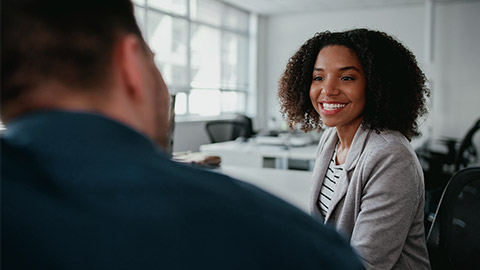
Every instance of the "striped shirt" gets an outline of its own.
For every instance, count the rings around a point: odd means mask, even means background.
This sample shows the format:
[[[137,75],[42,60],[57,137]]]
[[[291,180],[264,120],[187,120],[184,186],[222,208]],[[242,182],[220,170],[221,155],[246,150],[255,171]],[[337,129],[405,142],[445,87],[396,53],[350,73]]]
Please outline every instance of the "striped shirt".
[[[317,204],[324,219],[329,211],[330,204],[337,186],[337,181],[339,180],[341,171],[343,170],[343,164],[339,165],[336,164],[336,149],[335,149],[324,179],[319,195]]]

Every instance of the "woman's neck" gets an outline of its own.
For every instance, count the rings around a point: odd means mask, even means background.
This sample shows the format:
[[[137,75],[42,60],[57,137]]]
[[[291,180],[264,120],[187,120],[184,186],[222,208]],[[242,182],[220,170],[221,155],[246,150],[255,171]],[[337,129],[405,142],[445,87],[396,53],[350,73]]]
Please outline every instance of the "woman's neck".
[[[344,127],[346,126],[341,126],[337,127],[337,134],[339,138],[339,140],[338,145],[336,150],[337,152],[337,161],[336,159],[337,164],[344,164],[351,145],[352,143],[357,130],[360,126],[361,122],[360,120],[359,122],[352,126]]]

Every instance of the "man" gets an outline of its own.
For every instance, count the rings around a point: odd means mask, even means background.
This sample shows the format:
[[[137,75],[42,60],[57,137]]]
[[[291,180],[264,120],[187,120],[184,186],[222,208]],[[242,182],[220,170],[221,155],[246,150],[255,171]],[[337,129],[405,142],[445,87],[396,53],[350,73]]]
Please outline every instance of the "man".
[[[360,269],[357,257],[343,238],[292,206],[251,186],[222,175],[192,168],[171,161],[156,145],[167,145],[169,93],[153,60],[153,55],[143,40],[134,18],[132,4],[127,0],[108,1],[2,0],[1,93],[1,116],[7,127],[1,139],[1,247],[2,269],[321,269]]]

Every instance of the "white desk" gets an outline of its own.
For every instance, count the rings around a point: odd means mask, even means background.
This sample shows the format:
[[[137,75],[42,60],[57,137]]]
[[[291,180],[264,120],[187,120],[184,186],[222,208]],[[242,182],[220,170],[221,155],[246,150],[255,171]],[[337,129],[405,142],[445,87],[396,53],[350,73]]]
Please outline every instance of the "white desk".
[[[266,159],[271,159],[275,160],[275,168],[287,169],[289,160],[304,160],[309,162],[309,168],[312,169],[316,156],[317,145],[315,144],[298,147],[287,147],[279,145],[272,145],[258,144],[253,141],[244,142],[240,141],[230,141],[204,145],[200,146],[200,152],[209,155],[215,155],[220,157],[222,161],[222,166],[251,166],[257,168],[263,168]]]
[[[237,179],[247,182],[256,186],[286,201],[304,211],[309,213],[309,205],[308,205],[311,182],[312,172],[307,171],[287,170],[281,170],[270,168],[257,168],[242,166],[221,166],[220,168],[215,170],[216,171],[230,176]]]

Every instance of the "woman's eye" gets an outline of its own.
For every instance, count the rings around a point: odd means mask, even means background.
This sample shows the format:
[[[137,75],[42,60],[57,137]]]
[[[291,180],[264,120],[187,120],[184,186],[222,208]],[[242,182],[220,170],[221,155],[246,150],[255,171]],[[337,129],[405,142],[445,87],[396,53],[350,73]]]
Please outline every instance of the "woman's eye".
[[[344,81],[350,81],[354,80],[354,78],[350,76],[343,76],[341,79]]]
[[[319,76],[314,76],[313,80],[318,81],[322,81],[323,79],[323,77]]]

